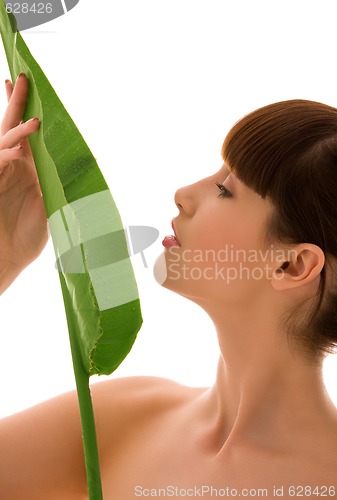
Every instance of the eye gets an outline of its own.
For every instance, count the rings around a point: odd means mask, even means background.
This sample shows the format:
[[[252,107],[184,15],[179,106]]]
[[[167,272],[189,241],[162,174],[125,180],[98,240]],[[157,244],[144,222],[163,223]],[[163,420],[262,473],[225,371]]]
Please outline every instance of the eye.
[[[216,181],[216,186],[219,188],[220,192],[218,195],[218,197],[225,198],[232,198],[233,196],[233,195],[224,185],[217,182]]]

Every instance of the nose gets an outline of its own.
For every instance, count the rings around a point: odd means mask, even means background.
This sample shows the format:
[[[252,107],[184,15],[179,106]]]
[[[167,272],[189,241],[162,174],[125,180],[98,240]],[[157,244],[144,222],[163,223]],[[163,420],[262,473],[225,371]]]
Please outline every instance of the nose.
[[[196,184],[190,184],[192,185],[185,186],[178,189],[175,194],[174,200],[180,212],[185,214],[191,216],[193,215],[196,209]]]

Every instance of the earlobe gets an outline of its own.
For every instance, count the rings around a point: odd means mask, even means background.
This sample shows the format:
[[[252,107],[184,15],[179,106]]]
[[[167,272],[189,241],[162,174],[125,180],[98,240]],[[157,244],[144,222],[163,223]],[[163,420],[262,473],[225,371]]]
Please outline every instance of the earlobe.
[[[274,271],[271,283],[274,289],[279,291],[296,288],[310,283],[319,276],[324,266],[325,260],[324,253],[321,248],[313,244],[301,244],[291,250],[289,261],[285,262]]]

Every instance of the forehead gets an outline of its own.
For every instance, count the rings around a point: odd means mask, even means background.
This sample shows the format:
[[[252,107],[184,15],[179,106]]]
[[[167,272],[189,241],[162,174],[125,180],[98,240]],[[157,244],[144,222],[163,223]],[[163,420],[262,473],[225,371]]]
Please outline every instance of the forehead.
[[[259,194],[242,182],[226,163],[223,163],[222,168],[225,174],[226,178],[225,182],[229,189],[232,189],[233,193],[237,197],[238,201],[240,201],[246,205],[247,204],[251,206],[251,207],[255,206],[268,213],[271,213],[273,206],[268,196],[264,198]]]
[[[225,174],[226,178],[226,182],[230,182],[234,188],[238,189],[249,189],[246,185],[241,182],[236,175],[230,168],[226,163],[223,163],[222,168]]]

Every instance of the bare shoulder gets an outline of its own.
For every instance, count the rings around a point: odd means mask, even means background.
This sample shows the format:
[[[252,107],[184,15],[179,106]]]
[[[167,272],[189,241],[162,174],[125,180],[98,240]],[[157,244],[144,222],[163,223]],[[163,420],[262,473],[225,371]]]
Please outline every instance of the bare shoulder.
[[[86,497],[86,485],[81,426],[76,391],[71,391],[16,414],[0,420],[1,447],[0,452],[0,479],[1,499],[15,500],[23,498],[23,491],[27,498],[67,500]],[[132,377],[128,378],[114,379],[92,384],[91,388],[100,453],[102,460],[113,451],[117,453],[130,432],[139,430],[142,424],[172,409],[177,408],[198,395],[202,389],[189,388],[165,379],[152,377]]]
[[[134,421],[140,422],[142,418],[156,418],[158,415],[182,406],[196,398],[206,390],[205,388],[188,387],[171,380],[157,377],[140,377],[132,377],[108,380],[108,381],[96,383],[91,385],[91,389],[97,425],[105,427],[108,419],[111,432],[119,432],[122,426],[123,430]]]
[[[126,470],[130,465],[130,452],[137,468],[148,455],[150,443],[159,442],[164,430],[172,427],[179,417],[206,389],[200,388],[190,388],[173,381],[162,378],[152,377],[127,377],[129,378],[113,379],[91,385],[94,408],[99,454],[105,489],[109,485],[112,477],[117,480],[115,475],[117,470]],[[139,450],[143,450],[142,455],[135,459],[139,454]]]
[[[169,393],[174,398],[178,399],[186,397],[193,397],[193,395],[206,389],[204,388],[189,387],[172,380],[160,377],[142,376],[131,376],[133,377],[118,378],[107,380],[103,382],[98,382],[91,385],[91,390],[95,398],[99,394],[109,397],[108,398],[117,396],[121,400],[128,397],[131,393],[135,397],[145,398],[161,397],[165,399]]]

